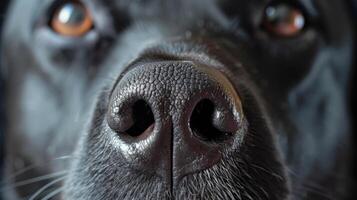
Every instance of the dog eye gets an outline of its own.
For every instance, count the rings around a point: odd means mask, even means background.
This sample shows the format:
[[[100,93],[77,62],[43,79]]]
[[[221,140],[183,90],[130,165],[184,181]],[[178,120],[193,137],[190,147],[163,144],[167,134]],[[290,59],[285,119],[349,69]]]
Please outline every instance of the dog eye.
[[[54,14],[50,20],[50,25],[53,30],[57,33],[64,36],[75,37],[83,36],[91,30],[93,26],[93,20],[88,9],[81,3],[77,1],[73,2],[67,2],[61,5],[54,10]]]
[[[301,9],[292,5],[286,4],[275,4],[268,6],[265,10],[263,21],[263,26],[265,30],[274,35],[281,37],[291,37],[295,36],[301,32],[305,28],[306,20],[304,14]]]

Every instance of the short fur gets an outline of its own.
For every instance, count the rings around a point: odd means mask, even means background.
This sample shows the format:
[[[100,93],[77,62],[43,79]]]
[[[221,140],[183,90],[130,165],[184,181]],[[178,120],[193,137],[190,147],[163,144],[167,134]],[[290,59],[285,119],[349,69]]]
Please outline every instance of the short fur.
[[[349,78],[354,52],[354,34],[352,17],[348,13],[347,4],[340,0],[297,0],[309,17],[307,27],[299,36],[283,39],[269,34],[261,28],[259,21],[268,1],[219,0],[144,0],[140,1],[122,0],[83,0],[92,11],[96,24],[94,31],[81,38],[66,38],[55,34],[48,26],[48,20],[58,1],[50,0],[13,0],[7,13],[2,38],[2,73],[5,77],[6,125],[5,184],[2,189],[5,199],[19,199],[27,197],[43,197],[60,188],[58,197],[65,199],[253,199],[347,199],[351,193],[350,187],[351,175],[351,133],[349,109],[347,102]],[[211,168],[185,177],[174,186],[169,186],[155,173],[133,170],[113,144],[116,135],[107,130],[105,115],[108,111],[109,91],[113,88],[116,81],[132,63],[150,56],[161,59],[187,60],[199,60],[224,66],[222,70],[231,81],[240,95],[247,122],[244,140],[240,148],[225,152],[222,161]],[[46,180],[20,185],[21,181],[37,177],[42,177],[47,174],[54,175]],[[42,187],[49,183],[53,183],[48,189]],[[16,173],[27,167],[26,171]]]

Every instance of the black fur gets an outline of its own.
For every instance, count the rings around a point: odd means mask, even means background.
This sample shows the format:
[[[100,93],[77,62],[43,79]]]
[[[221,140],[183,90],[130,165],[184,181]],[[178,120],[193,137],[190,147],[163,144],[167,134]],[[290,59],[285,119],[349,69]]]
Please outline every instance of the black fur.
[[[61,194],[64,199],[348,199],[351,195],[351,157],[352,152],[349,108],[347,102],[353,58],[355,52],[353,22],[346,3],[339,0],[300,1],[301,6],[309,16],[308,28],[298,36],[287,39],[276,38],[263,31],[258,22],[263,9],[267,4],[262,1],[241,1],[225,0],[220,2],[199,0],[166,1],[162,0],[132,1],[127,0],[109,1],[87,0],[97,22],[94,32],[78,39],[69,39],[54,34],[48,27],[48,19],[56,4],[51,1],[31,0],[14,0],[7,14],[2,39],[3,76],[6,84],[5,93],[6,138],[5,179],[2,191],[6,199],[18,199],[32,196],[46,184],[58,178],[63,181],[64,186]],[[126,68],[137,62],[163,61],[186,60],[204,62],[219,66],[236,88],[241,98],[245,116],[247,121],[244,139],[239,148],[224,152],[221,162],[208,169],[186,176],[174,186],[169,186],[156,174],[149,170],[135,170],[125,159],[122,152],[115,148],[116,135],[108,127],[105,119],[111,90]],[[66,176],[57,176],[43,181],[16,187],[18,181],[66,170]],[[36,197],[40,198],[62,186],[55,184]],[[29,165],[35,165],[31,169],[13,177],[14,173]]]

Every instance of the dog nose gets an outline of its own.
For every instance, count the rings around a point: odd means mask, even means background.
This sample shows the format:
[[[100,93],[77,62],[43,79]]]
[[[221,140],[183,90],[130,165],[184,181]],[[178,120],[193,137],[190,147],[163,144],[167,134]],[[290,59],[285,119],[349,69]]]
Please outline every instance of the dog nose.
[[[242,137],[242,127],[243,115],[241,101],[235,89],[229,80],[219,71],[214,68],[188,61],[166,61],[141,64],[135,66],[122,76],[115,86],[111,95],[107,117],[108,127],[113,133],[118,152],[126,161],[134,169],[157,175],[170,184],[174,184],[187,175],[210,168],[222,160],[223,153],[228,151],[238,144]]]

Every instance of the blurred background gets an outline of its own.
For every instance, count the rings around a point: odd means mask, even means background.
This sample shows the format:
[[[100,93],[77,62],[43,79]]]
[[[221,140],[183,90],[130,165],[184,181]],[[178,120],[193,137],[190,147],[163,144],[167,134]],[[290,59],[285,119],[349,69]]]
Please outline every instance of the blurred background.
[[[353,122],[354,130],[354,140],[355,146],[354,153],[355,157],[354,168],[354,180],[357,180],[357,132],[356,134],[357,127],[357,123],[356,119],[357,119],[356,109],[357,95],[356,96],[357,88],[356,89],[357,81],[357,55],[355,55],[355,66],[351,74],[350,102],[351,106],[351,113]],[[2,116],[4,107],[2,95],[3,95],[2,91],[3,91],[4,82],[0,77],[0,170],[2,169],[3,163],[3,149],[4,135],[3,126],[5,118]],[[2,23],[5,15],[4,14],[9,0],[0,0],[0,32],[1,34]],[[351,13],[354,19],[356,31],[357,32],[357,0],[350,0],[350,6],[352,9]],[[357,181],[355,181],[355,186],[357,191]],[[356,46],[357,48],[357,41],[355,40]],[[1,173],[0,175],[0,181],[1,179]],[[356,39],[357,37],[357,33],[356,35]],[[0,45],[1,48],[1,42]],[[0,62],[1,65],[1,59]],[[1,196],[0,199],[1,200]]]
[[[4,105],[2,100],[3,100],[2,96],[3,92],[3,81],[1,78],[3,76],[0,76],[0,170],[2,171],[3,159],[3,145],[2,145],[4,141],[3,122],[4,124],[3,109],[4,108],[3,105]],[[0,3],[0,34],[2,31],[1,32],[2,24],[4,16],[4,14],[8,0],[1,0]],[[1,46],[1,41],[0,43],[0,48]],[[2,63],[0,59],[0,64]],[[1,173],[0,176],[1,178]],[[1,33],[0,35],[1,37]],[[1,69],[0,71],[1,73]],[[1,196],[0,199],[1,200]]]

